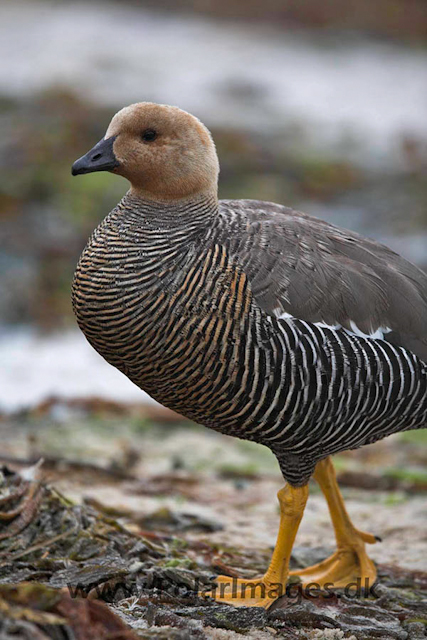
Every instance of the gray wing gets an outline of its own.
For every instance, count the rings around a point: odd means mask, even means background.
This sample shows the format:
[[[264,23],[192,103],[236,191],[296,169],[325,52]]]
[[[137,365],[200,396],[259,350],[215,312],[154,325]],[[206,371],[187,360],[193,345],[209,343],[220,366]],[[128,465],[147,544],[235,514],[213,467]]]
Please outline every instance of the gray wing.
[[[339,325],[355,333],[374,334],[380,329],[385,329],[384,338],[395,345],[405,347],[427,362],[427,275],[415,266],[385,246],[347,230],[329,224],[323,221],[274,203],[248,200],[221,201],[220,213],[228,220],[228,243],[250,280],[253,294],[257,302],[266,313],[277,316],[286,313],[305,321],[320,322],[334,326]]]

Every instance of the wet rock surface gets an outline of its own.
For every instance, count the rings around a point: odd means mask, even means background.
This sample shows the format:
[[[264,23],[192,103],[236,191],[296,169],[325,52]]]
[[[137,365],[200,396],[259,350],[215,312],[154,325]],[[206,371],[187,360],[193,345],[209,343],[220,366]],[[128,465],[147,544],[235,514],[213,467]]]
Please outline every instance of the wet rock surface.
[[[182,522],[165,518],[158,531],[143,530],[131,519],[115,518],[90,504],[76,505],[43,481],[39,467],[17,473],[4,466],[1,472],[0,497],[0,633],[2,638],[58,638],[67,633],[76,638],[163,638],[171,640],[231,637],[235,634],[257,637],[308,638],[354,638],[361,640],[380,638],[400,640],[426,638],[427,610],[427,573],[403,570],[393,566],[379,565],[379,582],[366,597],[350,588],[332,593],[294,588],[288,597],[281,598],[267,611],[260,608],[237,608],[216,603],[202,596],[218,572],[218,549],[206,542],[182,538]],[[294,565],[311,564],[327,553],[326,549],[296,548]],[[241,565],[243,570],[257,572],[257,560],[243,559],[229,550],[230,574]],[[176,524],[176,532],[172,531],[171,522]],[[215,635],[221,631],[229,635]]]

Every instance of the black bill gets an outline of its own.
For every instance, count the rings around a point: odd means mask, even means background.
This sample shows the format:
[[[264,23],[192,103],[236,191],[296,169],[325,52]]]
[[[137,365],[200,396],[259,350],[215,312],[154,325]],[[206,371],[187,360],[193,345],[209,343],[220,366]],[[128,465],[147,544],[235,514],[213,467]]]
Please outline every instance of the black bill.
[[[113,136],[109,138],[100,140],[89,152],[74,162],[71,172],[73,176],[83,174],[99,171],[110,171],[120,165],[114,154],[113,150],[113,146],[116,136]]]

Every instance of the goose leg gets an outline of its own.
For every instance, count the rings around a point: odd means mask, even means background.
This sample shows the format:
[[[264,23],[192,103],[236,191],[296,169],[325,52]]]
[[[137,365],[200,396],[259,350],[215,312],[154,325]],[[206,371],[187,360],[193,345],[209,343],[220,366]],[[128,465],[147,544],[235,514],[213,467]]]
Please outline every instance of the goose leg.
[[[216,580],[217,586],[207,594],[218,602],[226,603],[236,606],[255,606],[267,608],[279,597],[285,594],[286,586],[289,575],[289,562],[293,545],[305,507],[308,495],[308,485],[301,487],[293,487],[288,484],[277,493],[280,506],[280,525],[276,544],[270,564],[267,571],[263,577],[254,579],[238,579],[227,576],[219,576]]]
[[[337,550],[332,556],[321,562],[305,569],[292,571],[292,575],[298,575],[304,584],[315,583],[321,586],[342,587],[356,583],[359,587],[368,590],[376,580],[377,574],[374,564],[367,554],[365,548],[365,543],[373,544],[378,541],[376,537],[355,528],[348,514],[340,491],[337,482],[334,468],[330,456],[318,463],[313,476],[318,483],[327,501],[336,537]]]

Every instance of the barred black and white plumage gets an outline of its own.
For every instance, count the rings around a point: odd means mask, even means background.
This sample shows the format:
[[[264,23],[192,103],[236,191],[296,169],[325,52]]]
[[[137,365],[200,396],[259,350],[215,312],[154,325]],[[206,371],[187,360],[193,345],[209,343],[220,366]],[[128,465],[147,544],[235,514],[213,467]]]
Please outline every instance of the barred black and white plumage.
[[[289,559],[308,496],[308,480],[312,474],[326,497],[338,547],[331,557],[313,566],[294,571],[304,585],[345,587],[356,580],[368,587],[377,579],[376,567],[365,551],[365,543],[375,544],[378,537],[358,530],[350,520],[336,481],[330,454],[368,444],[393,433],[427,426],[427,275],[385,247],[373,241],[276,204],[249,200],[217,201],[218,160],[210,133],[196,118],[176,108],[146,102],[127,107],[114,116],[104,139],[73,165],[73,175],[106,169],[129,179],[131,190],[93,233],[77,267],[73,287],[73,304],[79,325],[91,344],[103,357],[161,403],[198,422],[224,433],[266,444],[276,455],[287,484],[279,491],[280,525],[276,546],[266,574],[252,586],[254,593],[236,596],[229,576],[218,576],[217,583],[231,592],[215,598],[230,604],[269,607],[285,588],[290,574]],[[236,582],[244,589],[246,579]],[[265,590],[256,596],[256,586]]]
[[[73,290],[74,307],[80,325],[90,342],[103,356],[159,402],[196,421],[223,432],[267,445],[277,455],[285,479],[296,486],[307,482],[318,460],[330,454],[370,443],[397,431],[422,427],[427,425],[427,364],[410,351],[383,339],[364,338],[343,327],[329,328],[321,323],[291,316],[280,318],[281,308],[269,313],[262,308],[253,292],[252,282],[258,275],[252,267],[251,252],[260,250],[253,239],[261,217],[269,221],[268,232],[277,237],[277,226],[289,224],[300,215],[277,205],[245,201],[216,202],[215,198],[197,198],[182,205],[160,205],[127,195],[95,231],[77,267]],[[267,253],[271,245],[267,234],[263,240]],[[336,232],[333,227],[325,226],[325,235]],[[258,284],[258,300],[263,288]],[[268,270],[264,281],[269,285]],[[347,237],[358,238],[348,231]]]

